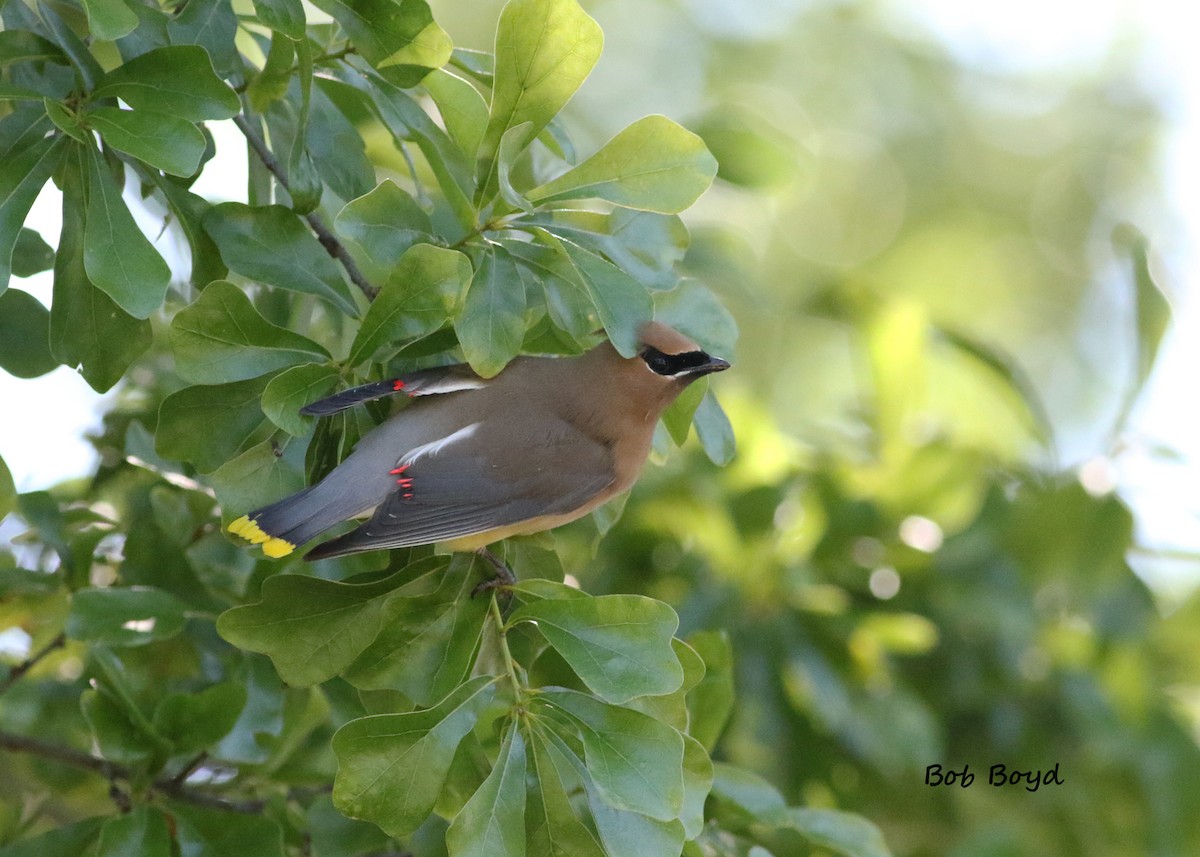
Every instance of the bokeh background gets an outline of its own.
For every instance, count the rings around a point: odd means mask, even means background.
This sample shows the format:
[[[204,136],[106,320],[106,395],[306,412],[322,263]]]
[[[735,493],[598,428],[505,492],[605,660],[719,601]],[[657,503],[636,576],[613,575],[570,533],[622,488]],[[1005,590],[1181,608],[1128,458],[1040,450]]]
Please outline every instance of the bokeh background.
[[[736,428],[740,452],[729,468],[716,470],[696,447],[652,469],[626,505],[623,522],[597,544],[590,522],[565,532],[577,577],[592,591],[645,591],[677,607],[686,630],[727,628],[735,648],[738,706],[716,756],[755,768],[799,803],[858,811],[880,825],[896,855],[1176,855],[1200,853],[1200,537],[1194,481],[1200,422],[1194,395],[1200,316],[1186,282],[1196,263],[1200,84],[1187,28],[1171,3],[800,2],[796,0],[610,0],[584,4],[605,29],[606,53],[567,113],[585,152],[640,115],[660,111],[701,133],[721,163],[720,181],[687,216],[693,243],[681,266],[720,295],[741,327],[735,368],[717,386]],[[0,378],[0,449],[24,491],[88,472],[96,460],[82,433],[109,406],[64,368],[36,382]],[[459,45],[488,49],[501,2],[438,2],[433,12]],[[214,199],[244,199],[245,167],[234,157],[210,165],[195,191]],[[994,763],[1031,771],[1058,765],[1064,785],[998,789],[984,782]],[[927,765],[970,766],[977,778],[970,789],[924,786]],[[48,194],[35,209],[42,235],[55,235],[56,201]],[[1175,318],[1159,348],[1158,287],[1170,296]],[[805,853],[798,842],[779,841],[775,854]],[[48,298],[48,283],[22,286]]]

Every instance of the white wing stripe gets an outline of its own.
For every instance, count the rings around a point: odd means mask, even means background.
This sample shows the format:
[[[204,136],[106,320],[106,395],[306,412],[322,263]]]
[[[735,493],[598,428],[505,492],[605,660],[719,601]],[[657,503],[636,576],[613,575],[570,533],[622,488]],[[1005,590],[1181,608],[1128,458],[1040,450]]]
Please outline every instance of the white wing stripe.
[[[444,437],[416,447],[407,452],[399,459],[398,466],[407,466],[420,459],[438,455],[445,447],[468,438],[474,434],[479,425],[479,423],[468,425]]]

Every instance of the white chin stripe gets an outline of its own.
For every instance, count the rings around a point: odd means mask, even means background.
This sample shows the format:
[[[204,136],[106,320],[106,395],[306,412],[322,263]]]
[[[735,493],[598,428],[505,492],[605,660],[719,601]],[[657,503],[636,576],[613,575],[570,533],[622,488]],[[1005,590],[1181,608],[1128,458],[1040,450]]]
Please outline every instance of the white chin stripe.
[[[474,434],[479,425],[479,423],[468,425],[444,437],[414,448],[402,456],[398,461],[398,466],[406,466],[420,459],[438,455],[443,449],[450,445],[468,438]]]

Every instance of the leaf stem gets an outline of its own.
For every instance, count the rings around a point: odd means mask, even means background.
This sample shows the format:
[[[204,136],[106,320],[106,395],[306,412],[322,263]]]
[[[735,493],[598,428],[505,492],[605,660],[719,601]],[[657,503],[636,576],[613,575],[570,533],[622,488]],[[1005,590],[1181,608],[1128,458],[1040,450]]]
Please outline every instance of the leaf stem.
[[[351,281],[357,286],[370,301],[378,295],[378,288],[372,285],[361,272],[346,248],[336,237],[316,212],[310,212],[304,216],[317,239],[329,254],[342,265]],[[244,113],[232,118],[235,124],[243,134],[258,157],[283,188],[289,189],[287,175],[262,138],[252,126]]]
[[[8,674],[0,683],[0,695],[5,692],[39,662],[53,651],[63,646],[66,638],[64,633],[60,633],[41,649],[29,656],[26,660],[12,668]]]
[[[508,677],[516,697],[519,701],[524,689],[518,677],[515,664],[507,641],[505,624],[500,609],[496,593],[493,591],[491,598],[490,609],[491,617],[497,633],[500,649]]]

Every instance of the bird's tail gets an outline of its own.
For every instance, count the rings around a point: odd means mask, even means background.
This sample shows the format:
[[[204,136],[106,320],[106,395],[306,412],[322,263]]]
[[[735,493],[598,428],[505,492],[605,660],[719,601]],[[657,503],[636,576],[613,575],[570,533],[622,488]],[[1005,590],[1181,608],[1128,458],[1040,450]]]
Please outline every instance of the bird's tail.
[[[280,558],[293,552],[297,546],[303,544],[343,519],[346,515],[332,512],[329,504],[317,485],[301,491],[275,503],[251,512],[231,523],[228,530],[254,544],[261,544],[264,554],[273,558]]]

